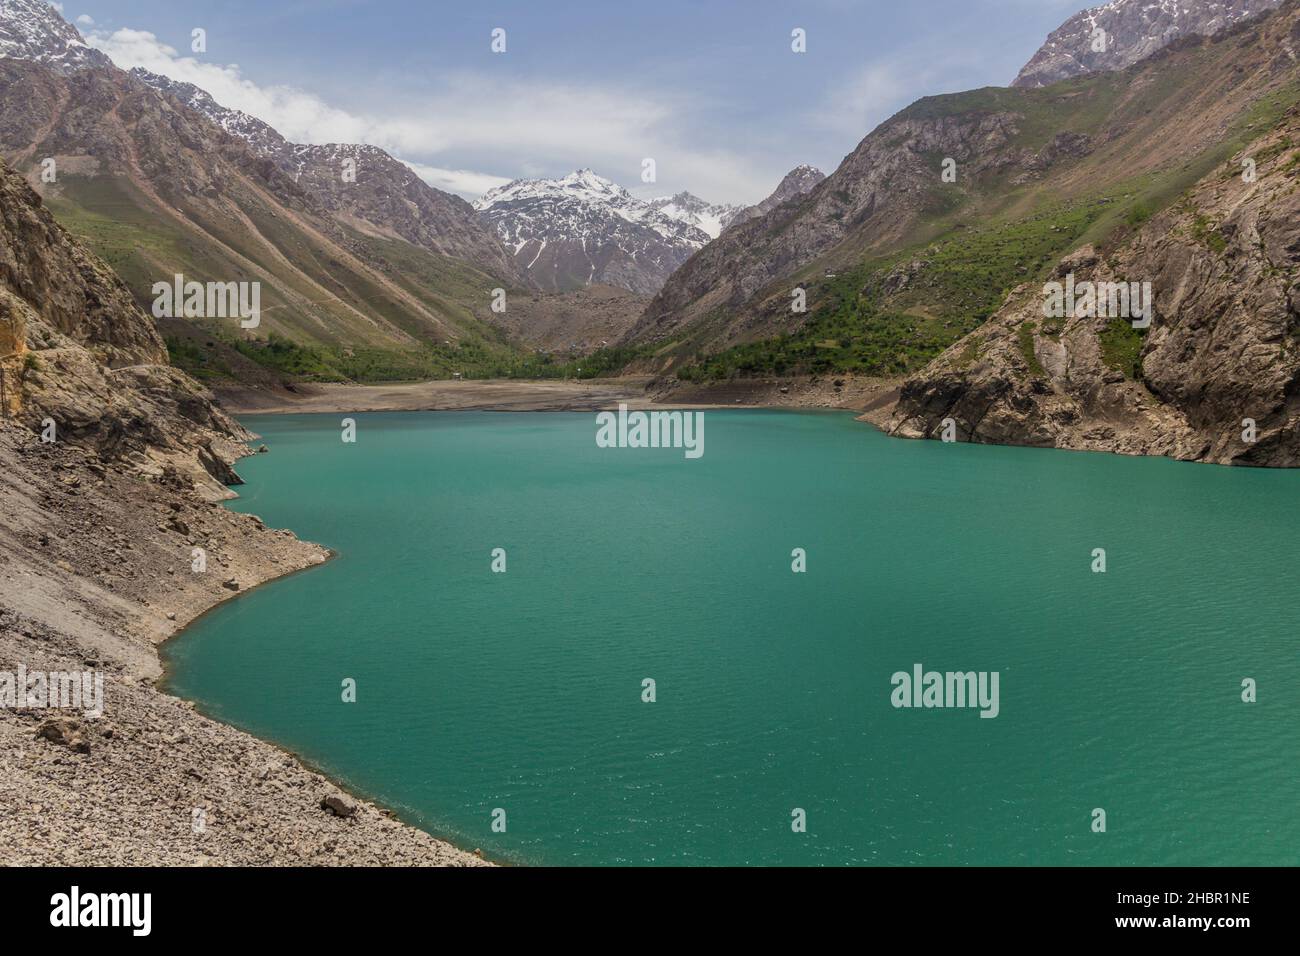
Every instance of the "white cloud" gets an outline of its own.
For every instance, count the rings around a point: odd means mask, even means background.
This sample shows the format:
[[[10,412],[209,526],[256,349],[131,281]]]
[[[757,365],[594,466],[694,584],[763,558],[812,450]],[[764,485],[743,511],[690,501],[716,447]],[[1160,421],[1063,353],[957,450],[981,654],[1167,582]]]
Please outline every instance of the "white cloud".
[[[89,14],[82,14],[77,17],[75,22],[81,26],[92,27],[95,25],[95,20]],[[55,7],[62,13],[62,8],[58,6]]]
[[[122,69],[138,67],[201,87],[225,107],[242,110],[270,124],[291,141],[316,144],[332,142],[369,143],[406,160],[431,184],[472,197],[506,180],[498,175],[464,168],[482,164],[494,166],[497,172],[519,177],[538,170],[560,173],[587,166],[616,181],[639,187],[643,158],[655,158],[659,181],[653,188],[654,194],[686,188],[712,201],[753,202],[763,198],[777,179],[772,170],[754,171],[743,157],[722,149],[701,149],[692,144],[682,119],[693,104],[685,94],[665,93],[653,99],[641,88],[619,89],[553,82],[541,83],[468,73],[446,75],[437,92],[401,113],[363,116],[332,106],[311,92],[284,85],[262,86],[246,78],[237,64],[219,65],[182,55],[147,31],[122,29],[92,32],[86,42],[108,54]]]
[[[445,169],[408,161],[407,164],[426,182],[435,188],[469,197],[477,197],[490,190],[511,182],[508,178],[470,171]]]

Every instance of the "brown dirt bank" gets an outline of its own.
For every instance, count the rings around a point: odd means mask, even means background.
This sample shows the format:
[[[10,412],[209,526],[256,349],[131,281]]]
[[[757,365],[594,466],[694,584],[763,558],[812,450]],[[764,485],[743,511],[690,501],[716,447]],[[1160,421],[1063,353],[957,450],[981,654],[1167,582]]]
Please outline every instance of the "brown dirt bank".
[[[292,390],[218,386],[214,391],[225,409],[235,415],[266,413],[332,413],[405,410],[596,411],[610,408],[623,401],[633,408],[751,406],[781,408],[819,407],[864,410],[897,387],[897,380],[847,376],[797,377],[735,380],[697,384],[634,376],[580,381],[517,381],[513,380],[441,381],[371,385],[297,384]]]

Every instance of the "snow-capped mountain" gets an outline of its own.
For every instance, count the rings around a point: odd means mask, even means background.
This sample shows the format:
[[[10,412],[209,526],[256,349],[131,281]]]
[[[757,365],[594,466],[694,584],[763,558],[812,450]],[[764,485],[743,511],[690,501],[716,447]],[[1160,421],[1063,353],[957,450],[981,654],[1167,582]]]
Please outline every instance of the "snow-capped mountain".
[[[230,134],[248,143],[256,153],[269,159],[302,186],[315,201],[333,214],[369,223],[384,233],[390,232],[438,254],[469,261],[495,275],[514,278],[518,273],[514,264],[465,200],[429,186],[408,166],[375,146],[345,144],[307,145],[291,143],[270,125],[244,112],[222,106],[201,88],[135,67],[131,76],[193,109]],[[347,181],[342,174],[346,163],[356,179]]]
[[[132,76],[163,93],[170,95],[206,117],[232,135],[248,142],[259,154],[276,160],[283,168],[292,160],[294,146],[270,125],[244,112],[222,106],[207,92],[192,84],[175,80],[138,67],[129,71]]]
[[[724,222],[724,228],[761,216],[790,199],[809,192],[827,177],[820,169],[803,163],[786,174],[773,193],[756,205],[739,209]]]
[[[1046,42],[1022,69],[1012,85],[1022,87],[1040,87],[1083,73],[1118,70],[1128,67],[1182,37],[1195,34],[1210,36],[1246,18],[1277,7],[1282,0],[1113,0],[1108,3],[1078,13],[1049,35]]]
[[[687,191],[683,191],[673,196],[654,199],[649,201],[648,206],[664,215],[699,229],[713,239],[717,238],[720,233],[745,207],[728,204],[710,204]]]
[[[0,58],[11,58],[37,62],[64,73],[70,73],[83,68],[112,67],[111,61],[105,54],[88,46],[75,28],[61,17],[56,9],[44,0],[0,0]]]
[[[718,209],[698,201],[699,209],[692,212],[685,201],[640,201],[619,185],[584,168],[559,179],[520,179],[488,192],[473,204],[532,279],[541,289],[564,290],[602,283],[641,293],[655,293],[677,267],[712,238],[710,232],[695,222],[713,223],[702,216],[703,209]]]

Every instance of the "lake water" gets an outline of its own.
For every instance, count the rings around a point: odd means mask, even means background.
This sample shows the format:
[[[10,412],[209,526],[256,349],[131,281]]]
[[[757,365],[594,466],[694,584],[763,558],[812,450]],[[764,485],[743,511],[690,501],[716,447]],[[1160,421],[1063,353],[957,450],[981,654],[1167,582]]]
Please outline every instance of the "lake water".
[[[598,449],[594,414],[359,413],[356,444],[340,441],[340,415],[250,417],[272,453],[243,461],[240,509],[339,551],[335,561],[229,601],[167,646],[173,692],[199,701],[206,712],[282,744],[418,826],[498,859],[538,864],[1288,864],[1300,863],[1300,584],[1300,472],[1246,470],[1095,454],[889,439],[844,414],[706,411],[706,454],[688,461],[679,449]],[[892,676],[921,663],[925,670],[998,672],[1000,713],[990,720],[971,708],[894,708]],[[792,573],[792,549],[806,549],[807,572]],[[506,549],[506,574],[491,572],[494,548]],[[1244,678],[1257,681],[1258,702],[1242,702]],[[357,702],[341,701],[344,678],[356,680]],[[1105,548],[1107,572],[1093,573],[1095,548]],[[655,680],[656,701],[642,702],[643,679]],[[1093,832],[1094,808],[1106,811],[1106,832]],[[495,809],[505,810],[506,833],[492,832]],[[806,833],[791,828],[795,809],[806,811]]]

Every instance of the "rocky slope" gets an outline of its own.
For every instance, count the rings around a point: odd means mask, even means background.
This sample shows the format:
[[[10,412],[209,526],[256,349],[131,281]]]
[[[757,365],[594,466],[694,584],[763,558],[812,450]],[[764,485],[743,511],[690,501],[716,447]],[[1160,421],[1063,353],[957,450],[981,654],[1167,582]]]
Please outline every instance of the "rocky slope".
[[[808,191],[773,207],[766,213],[732,226],[683,265],[662,288],[625,340],[630,343],[664,341],[685,334],[694,348],[716,348],[789,323],[789,296],[799,274],[840,249],[853,256],[907,239],[939,182],[938,157],[951,157],[963,165],[968,179],[1015,163],[1027,168],[1036,153],[1025,154],[1017,147],[1024,115],[1012,109],[956,109],[935,117],[924,100],[873,130],[835,172]],[[833,271],[832,258],[819,271]]]
[[[493,233],[480,223],[470,203],[427,185],[411,168],[375,146],[348,144],[306,145],[290,143],[270,125],[246,113],[221,106],[205,90],[136,67],[130,75],[185,104],[232,135],[247,142],[254,152],[271,160],[297,184],[336,217],[366,233],[402,239],[442,256],[463,260],[492,275],[518,279],[520,275]]]
[[[531,349],[562,354],[587,354],[612,345],[622,337],[649,301],[649,297],[611,286],[596,284],[562,293],[519,293],[512,298],[509,310],[497,320],[515,339]]]
[[[805,164],[797,167],[786,174],[773,192],[758,204],[738,209],[723,222],[724,228],[763,216],[780,205],[809,192],[826,178],[825,174],[815,167]]]
[[[1077,13],[1051,34],[1013,81],[1014,86],[1039,87],[1091,72],[1124,69],[1180,38],[1192,35],[1211,35],[1259,13],[1275,8],[1281,0],[1114,0],[1108,3]]]
[[[43,0],[0,0],[0,58],[15,58],[40,63],[58,71],[66,73],[89,67],[111,67],[111,62],[105,54],[86,45],[78,31],[63,19],[51,5]]]
[[[538,288],[551,291],[567,291],[593,284],[605,284],[637,293],[655,293],[680,264],[710,240],[708,232],[690,223],[677,206],[642,202],[611,181],[585,168],[556,180],[517,180],[488,192],[473,204]]]
[[[940,438],[945,420],[951,421],[957,440],[1046,446],[1168,456],[1228,464],[1294,466],[1300,463],[1300,109],[1293,108],[1282,121],[1200,182],[1173,206],[1152,219],[1125,245],[1102,254],[1086,245],[1057,265],[1057,280],[1072,274],[1076,282],[1151,282],[1156,312],[1149,330],[1140,332],[1122,318],[1077,314],[1059,319],[1044,317],[1044,289],[1030,284],[1015,290],[1001,310],[982,328],[960,341],[904,385],[897,405],[874,416],[892,435]],[[1256,160],[1256,180],[1245,182],[1243,162]]]
[[[59,226],[26,181],[0,163],[0,349],[0,404],[7,416],[37,431],[52,422],[58,438],[86,445],[101,453],[126,458],[144,471],[156,475],[169,468],[200,478],[213,498],[222,495],[221,483],[233,477],[226,462],[236,441],[248,436],[209,402],[194,382],[168,367],[166,349],[151,320],[138,310],[122,281]]]
[[[213,406],[203,388],[168,366],[159,335],[112,272],[62,229],[23,178],[0,162],[0,615],[0,671],[97,672],[104,680],[104,715],[32,706],[0,707],[0,865],[389,864],[474,863],[478,860],[400,824],[381,810],[353,799],[276,748],[199,715],[189,706],[156,690],[162,672],[155,646],[211,606],[250,586],[325,561],[325,550],[218,506],[247,433]],[[206,552],[206,569],[196,574],[191,563],[196,547]]]

